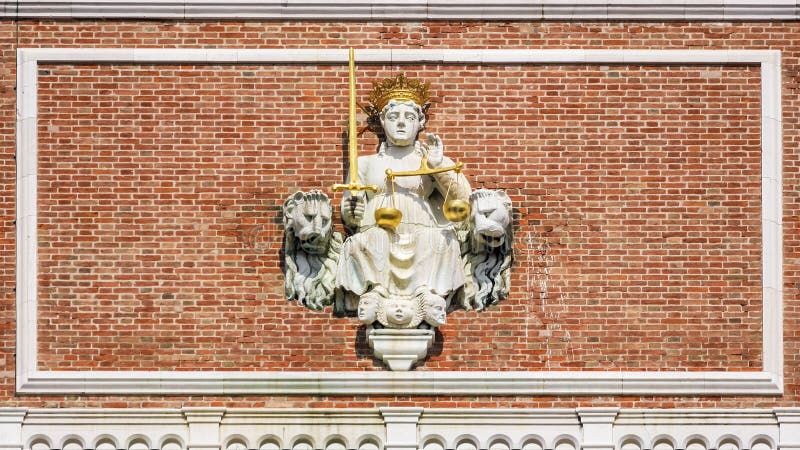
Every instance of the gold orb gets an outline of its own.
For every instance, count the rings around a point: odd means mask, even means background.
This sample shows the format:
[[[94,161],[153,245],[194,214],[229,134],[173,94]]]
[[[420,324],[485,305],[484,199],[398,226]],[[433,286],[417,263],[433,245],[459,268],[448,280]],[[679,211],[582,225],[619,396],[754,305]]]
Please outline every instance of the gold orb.
[[[463,200],[457,199],[449,200],[443,204],[443,211],[445,218],[452,222],[460,222],[465,220],[469,217],[471,209],[469,203]]]
[[[398,209],[391,207],[381,207],[383,208],[376,209],[374,215],[375,220],[378,226],[387,230],[394,230],[400,224],[402,217],[402,212]]]

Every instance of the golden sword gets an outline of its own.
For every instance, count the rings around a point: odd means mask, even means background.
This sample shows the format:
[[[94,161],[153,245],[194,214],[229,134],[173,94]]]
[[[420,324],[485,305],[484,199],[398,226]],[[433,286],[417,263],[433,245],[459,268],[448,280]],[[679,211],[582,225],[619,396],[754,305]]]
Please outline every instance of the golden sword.
[[[359,191],[370,190],[374,192],[378,192],[378,187],[374,185],[363,185],[359,183],[358,176],[357,126],[356,119],[357,106],[356,99],[356,84],[355,73],[354,50],[351,46],[349,50],[349,122],[348,135],[349,139],[348,143],[349,155],[349,184],[334,184],[331,189],[335,192],[342,190],[347,190],[354,194]]]

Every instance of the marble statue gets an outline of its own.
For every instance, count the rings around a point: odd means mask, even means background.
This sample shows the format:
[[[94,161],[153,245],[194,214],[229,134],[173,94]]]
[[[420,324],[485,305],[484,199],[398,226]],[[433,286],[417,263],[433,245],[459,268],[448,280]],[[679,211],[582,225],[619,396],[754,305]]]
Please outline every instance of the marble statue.
[[[445,311],[451,297],[466,281],[458,242],[453,224],[444,217],[442,207],[445,198],[468,200],[471,188],[463,174],[452,171],[433,174],[398,177],[388,181],[386,171],[407,172],[420,168],[424,157],[429,168],[453,166],[454,162],[445,156],[442,140],[431,133],[420,139],[426,123],[427,86],[401,75],[377,85],[370,96],[374,124],[381,124],[378,134],[381,138],[377,154],[358,157],[358,178],[361,183],[379,186],[379,192],[363,191],[344,194],[342,204],[342,218],[348,228],[357,231],[344,242],[336,274],[336,285],[349,296],[357,299],[360,320],[367,325],[376,323],[389,328],[415,328],[424,323],[433,328],[445,323],[445,315],[432,310]],[[402,218],[396,227],[381,227],[375,214],[388,206],[402,212]]]
[[[288,299],[293,300],[311,309],[318,310],[333,303],[336,295],[334,284],[337,264],[342,245],[342,235],[332,229],[332,203],[326,194],[318,190],[313,190],[307,193],[298,191],[285,201],[283,207],[284,237],[284,262],[285,288]]]
[[[331,201],[320,191],[296,192],[284,203],[286,296],[311,309],[320,309],[333,303],[335,314],[354,313],[367,330],[367,341],[375,356],[393,370],[409,370],[416,363],[424,359],[434,340],[434,329],[445,324],[452,301],[467,310],[482,310],[508,297],[512,258],[512,202],[503,191],[482,189],[472,192],[469,182],[461,172],[462,165],[447,158],[441,137],[424,132],[429,104],[429,85],[400,75],[375,83],[367,105],[368,127],[380,138],[376,153],[359,157],[355,139],[357,132],[353,52],[351,48],[350,57],[351,83],[349,135],[350,167],[347,183],[333,185],[333,191],[342,191],[341,217],[350,235],[345,241],[331,226]]]
[[[475,309],[479,311],[508,297],[510,283],[510,270],[513,259],[513,241],[511,221],[512,203],[504,191],[498,190],[478,189],[470,195],[471,211],[469,237],[465,243],[463,256],[465,272],[472,276],[467,277],[468,282],[462,295],[461,305],[467,310]]]

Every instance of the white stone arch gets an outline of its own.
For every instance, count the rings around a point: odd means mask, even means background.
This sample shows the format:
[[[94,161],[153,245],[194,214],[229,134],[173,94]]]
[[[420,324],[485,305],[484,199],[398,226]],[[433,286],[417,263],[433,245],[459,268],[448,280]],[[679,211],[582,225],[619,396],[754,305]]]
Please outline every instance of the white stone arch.
[[[164,450],[175,450],[179,449],[181,450],[185,449],[185,444],[182,439],[177,435],[173,434],[169,434],[164,436],[159,440],[160,444],[159,444],[158,448]]]
[[[328,435],[325,439],[323,448],[327,450],[344,450],[351,449],[349,442],[346,437],[338,433],[334,434]],[[335,444],[339,444],[344,447],[342,449],[336,447]],[[330,447],[333,445],[334,447]]]
[[[223,441],[222,450],[228,450],[229,447],[238,443],[239,444],[243,445],[245,450],[254,448],[250,446],[249,440],[243,435],[239,434],[231,434]]]
[[[289,448],[293,450],[297,447],[297,450],[303,450],[305,449],[304,445],[308,445],[310,448],[312,450],[318,449],[312,436],[305,434],[295,435],[291,442]]]
[[[272,434],[268,434],[260,437],[257,442],[258,442],[258,450],[282,450],[285,448],[282,439],[276,435]]]
[[[463,434],[458,436],[454,439],[450,448],[456,450],[480,450],[481,448],[480,443],[477,437],[473,435],[469,434]]]
[[[68,434],[63,437],[60,446],[57,448],[64,450],[83,450],[87,448],[86,444],[86,440],[78,435],[74,434]]]
[[[35,450],[41,450],[45,448],[48,450],[52,449],[52,442],[48,436],[41,434],[36,434],[31,437],[27,442],[24,449]]]
[[[578,443],[578,439],[574,436],[566,434],[562,434],[553,439],[552,444],[549,448],[555,450],[569,450],[570,446],[572,450],[577,450],[581,448]]]
[[[101,450],[115,450],[120,449],[119,442],[115,436],[108,434],[101,434],[94,439],[92,449]]]
[[[673,450],[677,449],[677,443],[674,437],[669,435],[661,434],[654,437],[651,442],[651,450]]]
[[[525,450],[531,450],[546,449],[545,440],[542,436],[533,434],[529,434],[522,437],[514,448]]]
[[[495,434],[488,438],[481,448],[484,448],[490,450],[510,450],[514,448],[513,445],[512,440],[509,436],[502,434]]]
[[[125,442],[124,449],[129,450],[149,450],[153,448],[151,444],[151,440],[145,435],[141,434],[134,434],[129,437]]]
[[[730,434],[726,434],[721,436],[720,436],[715,447],[716,449],[721,450],[742,450],[742,443],[740,438],[734,435]]]
[[[355,448],[359,450],[380,450],[382,447],[381,439],[377,436],[372,434],[366,434],[361,436],[356,440],[356,444]],[[374,446],[374,448],[370,446]]]
[[[422,441],[422,450],[444,450],[448,449],[446,440],[443,436],[436,434],[427,435]]]
[[[619,440],[618,447],[621,450],[642,450],[646,448],[643,439],[637,435],[633,435],[629,434],[624,436]]]
[[[707,437],[699,434],[693,434],[686,437],[684,441],[683,449],[688,450],[706,450],[710,448],[710,443]]]
[[[748,449],[753,450],[771,450],[776,448],[776,445],[774,441],[770,436],[759,434],[751,438],[749,442]]]

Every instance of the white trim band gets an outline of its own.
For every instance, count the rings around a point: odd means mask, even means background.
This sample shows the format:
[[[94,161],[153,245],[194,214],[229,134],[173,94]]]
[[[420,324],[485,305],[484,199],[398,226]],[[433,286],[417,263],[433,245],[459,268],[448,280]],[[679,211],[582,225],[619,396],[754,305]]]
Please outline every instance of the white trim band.
[[[796,447],[800,426],[798,408],[746,409],[621,409],[616,407],[539,409],[425,408],[403,407],[312,409],[280,409],[207,407],[161,408],[0,408],[0,431],[5,439],[0,445],[1,450],[42,448],[121,449],[142,448],[275,449],[410,449],[430,450],[466,448],[489,449],[619,449],[638,450],[659,448],[682,449],[733,449],[779,450]]]
[[[144,63],[251,63],[347,64],[347,50],[307,49],[238,50],[172,49],[61,49],[18,49],[17,177],[17,391],[28,394],[198,394],[205,395],[250,394],[348,395],[366,394],[401,395],[773,395],[783,392],[781,149],[781,52],[773,50],[431,50],[356,50],[356,60],[362,64],[426,63],[563,64],[760,64],[762,83],[762,190],[763,370],[758,372],[680,372],[676,371],[626,372],[565,371],[561,372],[457,372],[282,372],[154,371],[39,371],[37,367],[37,76],[38,63],[95,62]]]
[[[797,0],[672,0],[656,2],[649,0],[476,0],[410,0],[399,3],[393,0],[351,0],[346,2],[335,0],[179,0],[167,1],[144,0],[21,0],[14,2],[5,2],[0,12],[6,18],[53,18],[190,19],[342,20],[572,20],[723,20],[728,21],[751,20],[797,20],[800,16]]]

